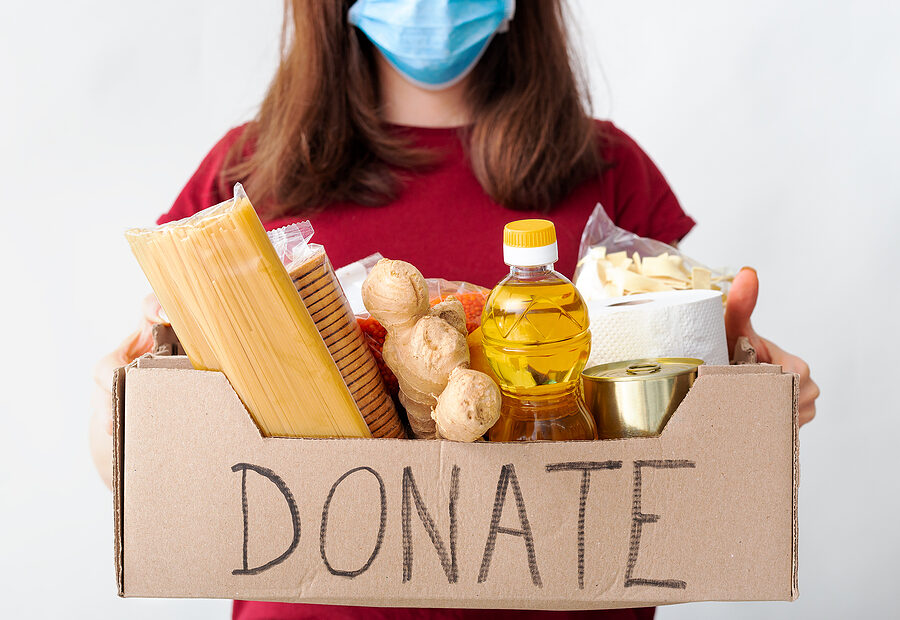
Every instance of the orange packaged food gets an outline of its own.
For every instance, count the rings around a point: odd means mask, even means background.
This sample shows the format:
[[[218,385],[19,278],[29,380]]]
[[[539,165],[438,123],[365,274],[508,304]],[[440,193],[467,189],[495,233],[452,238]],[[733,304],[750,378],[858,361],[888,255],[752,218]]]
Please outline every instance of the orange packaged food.
[[[481,322],[481,315],[490,290],[465,282],[454,282],[437,278],[430,278],[426,280],[429,288],[430,304],[433,306],[451,297],[458,299],[462,304],[465,310],[467,331],[470,333],[479,327]],[[399,389],[396,378],[383,361],[382,352],[386,331],[377,320],[367,314],[357,316],[357,320],[369,344],[387,386],[392,395],[396,395]]]

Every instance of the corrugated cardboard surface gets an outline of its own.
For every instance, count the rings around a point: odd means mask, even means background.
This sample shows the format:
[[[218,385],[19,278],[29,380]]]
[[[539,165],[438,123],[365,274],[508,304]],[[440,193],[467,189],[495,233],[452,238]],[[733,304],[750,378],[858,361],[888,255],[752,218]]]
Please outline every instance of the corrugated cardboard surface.
[[[706,600],[790,600],[796,597],[796,497],[797,463],[795,377],[770,366],[706,367],[660,437],[589,442],[505,444],[373,439],[263,439],[222,373],[191,370],[182,358],[145,358],[127,369],[116,428],[117,574],[122,596],[233,598],[396,606],[561,609],[600,608]]]

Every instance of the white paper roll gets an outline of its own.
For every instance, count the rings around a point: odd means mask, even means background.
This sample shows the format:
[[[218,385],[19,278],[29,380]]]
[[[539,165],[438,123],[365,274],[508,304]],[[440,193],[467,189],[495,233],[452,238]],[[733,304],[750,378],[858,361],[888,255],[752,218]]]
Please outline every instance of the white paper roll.
[[[587,302],[592,336],[592,349],[587,366],[651,357],[685,357],[698,358],[711,365],[725,365],[729,364],[721,292],[709,290],[687,290],[640,294]]]

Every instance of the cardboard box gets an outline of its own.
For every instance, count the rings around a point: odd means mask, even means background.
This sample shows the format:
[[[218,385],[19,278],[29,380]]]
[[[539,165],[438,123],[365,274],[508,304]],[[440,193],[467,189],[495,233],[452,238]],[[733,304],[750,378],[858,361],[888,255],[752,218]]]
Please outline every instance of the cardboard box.
[[[115,557],[119,596],[224,598],[392,606],[557,609],[594,609],[708,600],[793,600],[797,595],[797,378],[772,365],[701,367],[700,376],[660,437],[586,442],[504,444],[375,439],[295,439],[262,437],[222,373],[193,370],[185,357],[145,357],[117,373],[115,383]]]

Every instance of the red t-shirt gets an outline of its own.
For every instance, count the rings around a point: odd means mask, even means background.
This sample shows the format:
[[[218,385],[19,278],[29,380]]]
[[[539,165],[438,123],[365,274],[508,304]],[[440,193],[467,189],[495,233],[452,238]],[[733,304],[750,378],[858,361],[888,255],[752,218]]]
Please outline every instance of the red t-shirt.
[[[315,230],[314,241],[323,244],[334,267],[339,267],[378,252],[388,258],[405,260],[417,266],[425,277],[440,277],[493,287],[509,270],[502,260],[502,230],[507,221],[532,217],[551,219],[555,224],[559,249],[558,271],[572,278],[583,227],[598,201],[617,225],[640,235],[669,243],[679,240],[694,226],[694,221],[686,215],[657,167],[634,141],[610,122],[596,121],[602,159],[610,165],[582,183],[548,213],[509,210],[487,197],[471,170],[456,129],[395,127],[412,138],[417,145],[439,150],[445,155],[439,164],[408,178],[400,195],[392,203],[374,208],[351,203],[336,203],[313,215],[264,221],[267,230],[309,218]],[[397,618],[523,620],[527,619],[600,618],[607,620],[651,620],[654,609],[631,609],[585,612],[546,612],[493,610],[389,609],[234,601],[233,617],[240,620],[326,618],[333,620],[356,618]],[[177,198],[171,210],[159,218],[158,224],[182,218],[232,197],[219,191],[218,178],[228,151],[244,130],[244,126],[233,129],[215,145]]]
[[[344,202],[334,204],[310,216],[280,218],[264,222],[268,230],[301,219],[310,219],[315,230],[314,241],[323,244],[334,267],[339,267],[378,252],[388,258],[405,260],[417,266],[424,276],[466,281],[490,288],[509,272],[502,259],[502,229],[508,221],[538,216],[554,221],[560,254],[556,269],[568,277],[573,277],[581,234],[595,205],[600,202],[616,224],[639,235],[670,243],[681,239],[695,223],[686,215],[657,167],[631,138],[609,122],[596,122],[603,159],[611,164],[602,172],[579,185],[548,213],[512,210],[500,206],[486,195],[472,172],[456,130],[440,128],[399,128],[419,145],[444,152],[441,163],[425,172],[409,178],[397,199],[385,206],[373,207]],[[219,191],[218,177],[228,150],[243,131],[243,126],[232,130],[212,149],[174,203],[172,209],[158,220],[158,224],[192,215],[202,209],[232,197]]]

